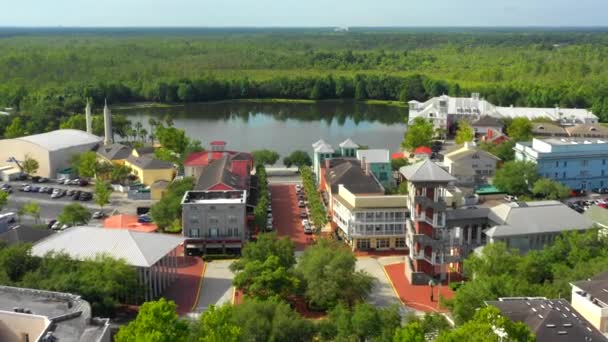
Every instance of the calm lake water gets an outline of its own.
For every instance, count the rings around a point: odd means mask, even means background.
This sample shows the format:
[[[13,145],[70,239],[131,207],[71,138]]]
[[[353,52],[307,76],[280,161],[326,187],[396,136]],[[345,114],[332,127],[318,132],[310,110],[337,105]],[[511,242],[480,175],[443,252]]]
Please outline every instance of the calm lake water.
[[[321,138],[335,146],[340,142],[350,137],[356,142],[374,148],[386,148],[393,152],[398,151],[406,128],[405,121],[408,109],[392,106],[363,104],[350,101],[324,101],[316,103],[257,103],[237,102],[201,103],[161,108],[116,108],[114,112],[124,114],[134,123],[139,121],[150,132],[148,118],[161,119],[168,115],[173,118],[174,126],[185,130],[189,137],[201,140],[202,144],[207,148],[210,141],[217,140],[227,141],[227,148],[232,150],[249,151],[266,148],[277,151],[282,157],[297,149],[312,152],[311,144]]]

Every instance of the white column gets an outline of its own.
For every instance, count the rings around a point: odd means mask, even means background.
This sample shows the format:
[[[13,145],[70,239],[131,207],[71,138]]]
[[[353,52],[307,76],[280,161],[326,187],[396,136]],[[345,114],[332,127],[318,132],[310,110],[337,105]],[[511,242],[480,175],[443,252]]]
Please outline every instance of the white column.
[[[481,240],[482,226],[480,225],[477,230],[477,235],[476,240],[477,238],[477,244],[479,245],[481,244]]]
[[[469,246],[472,242],[473,228],[474,227],[470,226],[469,227],[467,231],[467,244],[469,244]]]

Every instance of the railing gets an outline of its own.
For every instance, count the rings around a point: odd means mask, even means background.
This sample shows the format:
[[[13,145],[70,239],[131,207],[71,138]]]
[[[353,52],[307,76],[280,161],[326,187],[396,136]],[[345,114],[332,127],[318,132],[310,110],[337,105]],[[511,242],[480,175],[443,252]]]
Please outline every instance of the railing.
[[[405,234],[405,229],[401,230],[389,231],[379,231],[365,232],[361,232],[353,231],[352,235],[355,236],[382,236],[399,235],[404,236]]]

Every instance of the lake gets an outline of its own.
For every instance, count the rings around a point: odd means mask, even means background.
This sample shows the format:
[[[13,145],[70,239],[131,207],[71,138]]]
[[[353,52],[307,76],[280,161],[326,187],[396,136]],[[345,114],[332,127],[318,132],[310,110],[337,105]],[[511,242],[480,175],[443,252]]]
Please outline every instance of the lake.
[[[200,140],[206,149],[212,140],[223,140],[227,142],[227,149],[247,152],[264,148],[277,151],[282,157],[297,149],[312,152],[311,144],[321,138],[336,147],[339,142],[349,138],[360,144],[375,148],[386,148],[393,152],[398,151],[406,128],[405,121],[408,109],[395,106],[359,103],[352,101],[324,101],[313,103],[293,103],[228,101],[215,103],[200,103],[166,107],[149,107],[115,108],[113,112],[126,115],[133,123],[140,122],[150,132],[149,118],[161,119],[169,115],[173,119],[175,127],[183,129],[189,137]]]

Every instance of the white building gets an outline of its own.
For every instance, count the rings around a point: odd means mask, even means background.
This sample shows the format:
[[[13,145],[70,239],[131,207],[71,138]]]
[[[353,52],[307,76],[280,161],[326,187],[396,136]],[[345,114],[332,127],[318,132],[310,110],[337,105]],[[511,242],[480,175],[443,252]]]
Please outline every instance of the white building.
[[[71,167],[71,158],[75,155],[92,150],[101,144],[101,139],[96,136],[80,130],[72,129],[61,129],[50,132],[11,139],[0,140],[0,166],[11,166],[18,168],[13,158],[18,162],[24,161],[26,157],[33,158],[40,164],[36,175],[44,177],[55,178],[58,172]]]
[[[93,227],[74,227],[60,233],[54,234],[38,242],[32,249],[32,255],[41,256],[53,251],[66,253],[74,259],[79,260],[93,259],[98,255],[104,254],[117,259],[123,259],[127,264],[136,268],[138,275],[138,279],[144,290],[143,295],[146,301],[159,297],[168,286],[177,277],[178,257],[177,248],[183,243],[184,239],[177,236],[166,234],[135,232],[130,230],[108,229]]]
[[[546,118],[566,125],[581,124],[593,124],[598,122],[598,117],[591,112],[585,109],[545,108],[517,107],[512,106],[508,107],[500,107],[494,105],[480,97],[478,93],[473,93],[470,98],[454,97],[444,95],[432,98],[425,102],[413,101],[409,101],[409,122],[411,123],[415,118],[420,117],[431,120],[436,128],[445,129],[449,131],[458,120],[465,119],[470,122],[478,120],[483,116],[490,116],[498,118],[508,118],[525,117],[529,119]]]
[[[608,335],[608,272],[604,272],[590,279],[571,283],[572,289],[572,295],[571,299],[572,307],[577,311],[588,321],[603,334]]]

